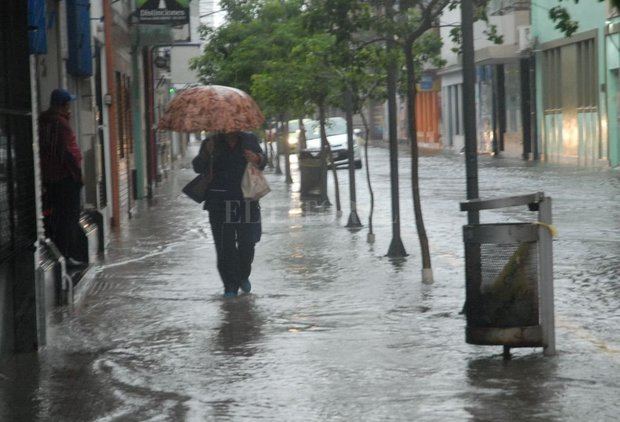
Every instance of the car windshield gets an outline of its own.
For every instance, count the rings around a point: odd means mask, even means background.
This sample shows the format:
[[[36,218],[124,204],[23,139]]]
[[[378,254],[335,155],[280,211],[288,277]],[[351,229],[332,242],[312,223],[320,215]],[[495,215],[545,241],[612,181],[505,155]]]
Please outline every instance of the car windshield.
[[[288,129],[289,133],[294,133],[298,131],[300,129],[299,124],[299,119],[295,119],[293,120],[289,120],[288,123]],[[308,132],[308,127],[311,127],[314,123],[315,122],[311,119],[305,118],[303,120],[304,130]]]
[[[325,128],[327,136],[331,136],[336,135],[345,134],[347,130],[346,120],[340,117],[336,117],[327,119]],[[308,132],[307,139],[315,139],[320,138],[320,125],[318,121],[313,121],[310,126],[310,130]]]

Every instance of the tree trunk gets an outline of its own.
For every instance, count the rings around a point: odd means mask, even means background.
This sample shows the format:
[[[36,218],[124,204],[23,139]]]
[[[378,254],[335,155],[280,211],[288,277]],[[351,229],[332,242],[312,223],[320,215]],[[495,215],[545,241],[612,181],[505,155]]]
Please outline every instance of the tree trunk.
[[[265,133],[264,144],[264,152],[267,160],[266,167],[271,168],[273,167],[272,158],[271,160],[270,144],[269,140],[268,129]]]
[[[299,128],[300,130],[298,138],[298,152],[307,148],[306,140],[306,136],[305,127],[303,122],[303,118],[299,118]]]
[[[368,154],[369,138],[370,130],[367,119],[362,110],[360,114],[363,122],[365,133],[364,158],[365,162],[366,174],[366,178],[370,196],[370,209],[368,221],[369,231],[367,237],[367,241],[372,244],[375,240],[375,235],[373,231],[374,198],[374,193],[371,182],[369,161]]]
[[[327,162],[326,153],[331,153],[326,146],[328,145],[326,132],[325,127],[325,110],[323,105],[319,103],[318,108],[319,112],[320,134],[321,139],[320,148],[320,152],[319,156],[321,161],[321,192],[320,197],[321,205],[331,205],[329,201],[327,189]]]
[[[419,185],[419,155],[417,139],[416,104],[416,81],[415,68],[413,58],[412,45],[408,44],[405,48],[405,54],[407,74],[407,117],[411,151],[411,179],[414,210],[416,226],[420,243],[423,269],[422,272],[422,281],[425,283],[432,283],[433,281],[429,244],[424,224],[421,203]]]
[[[345,94],[346,102],[347,139],[348,154],[349,178],[350,213],[346,227],[351,228],[360,228],[362,225],[357,212],[357,206],[356,183],[355,172],[354,149],[353,124],[353,114],[352,93],[348,88]]]
[[[280,161],[280,157],[282,150],[282,140],[281,142],[282,137],[280,131],[281,133],[281,126],[282,128],[281,124],[280,126],[276,128],[276,136],[277,150],[275,156],[276,161],[275,166],[275,174],[279,175],[283,174],[281,167]]]
[[[290,146],[288,142],[289,130],[288,124],[288,120],[284,120],[283,127],[282,139],[281,144],[284,146],[283,151],[285,158],[285,178],[287,184],[292,184],[293,182],[291,174],[290,153]]]
[[[339,183],[336,166],[334,161],[332,152],[331,147],[326,140],[326,149],[328,156],[329,162],[331,166],[333,178],[334,178],[335,189],[336,205],[337,215],[340,216],[342,215],[341,201],[340,198]]]
[[[275,153],[273,147],[273,141],[269,141],[268,145],[269,156],[268,167],[272,169],[274,168],[274,159]]]
[[[333,159],[333,155],[326,135],[325,124],[326,119],[324,106],[319,106],[320,120],[321,148],[322,168],[327,165],[327,161],[331,165],[335,186],[335,190],[337,213],[338,217],[342,214],[340,196],[338,179],[336,167]],[[327,192],[325,192],[325,197],[327,197]],[[326,168],[325,173],[326,175]]]

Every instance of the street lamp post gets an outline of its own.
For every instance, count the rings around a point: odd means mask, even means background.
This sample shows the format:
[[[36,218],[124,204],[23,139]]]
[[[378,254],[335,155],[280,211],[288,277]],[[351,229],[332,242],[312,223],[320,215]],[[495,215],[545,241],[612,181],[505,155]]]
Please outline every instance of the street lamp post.
[[[362,224],[357,213],[356,186],[355,173],[354,147],[353,130],[353,114],[352,93],[350,89],[346,89],[345,94],[346,121],[347,125],[348,160],[349,174],[349,182],[350,204],[351,209],[346,228],[357,228],[362,227]]]
[[[474,45],[473,36],[473,0],[461,0],[461,6],[463,81],[463,101],[466,169],[466,178],[467,200],[479,198],[478,181],[477,144],[475,106],[475,83],[476,79],[475,70]],[[479,224],[479,211],[468,211],[468,224]]]
[[[387,69],[388,125],[389,141],[390,163],[391,191],[392,221],[392,239],[387,254],[388,257],[399,258],[407,256],[401,237],[400,230],[399,176],[398,173],[398,153],[397,130],[397,109],[396,105],[397,85],[397,63],[395,57],[396,47],[394,39],[390,38],[387,42],[388,63]],[[386,16],[393,19],[393,1],[386,0]]]

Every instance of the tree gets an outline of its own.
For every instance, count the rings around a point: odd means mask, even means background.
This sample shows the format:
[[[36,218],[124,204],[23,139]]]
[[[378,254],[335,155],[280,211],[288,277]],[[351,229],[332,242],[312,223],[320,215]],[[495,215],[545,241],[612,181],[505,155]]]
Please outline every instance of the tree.
[[[385,51],[381,46],[368,43],[369,39],[365,39],[356,53],[354,62],[349,71],[348,79],[351,87],[352,97],[352,113],[360,115],[364,126],[364,155],[366,178],[370,199],[370,207],[368,219],[368,229],[367,241],[372,244],[375,239],[373,227],[374,205],[375,199],[370,176],[371,164],[368,157],[368,152],[370,128],[366,117],[364,113],[364,106],[371,101],[385,101],[386,97],[386,65],[385,67],[386,59]]]
[[[274,117],[281,122],[278,133],[278,149],[276,159],[276,173],[281,174],[279,155],[283,152],[285,156],[285,171],[287,184],[292,182],[287,141],[282,139],[287,136],[285,124],[288,120],[287,116],[293,105],[299,104],[293,80],[287,77],[285,64],[297,37],[303,36],[299,20],[302,4],[302,0],[280,1],[268,1],[250,0],[242,2],[227,0],[220,4],[229,17],[226,24],[216,29],[202,27],[202,35],[206,42],[203,55],[193,61],[192,68],[197,69],[203,83],[229,85],[239,88],[255,96],[264,113],[269,117]],[[255,75],[279,75],[279,78],[262,78],[255,87]]]
[[[198,72],[201,82],[208,84],[230,85],[250,93],[252,75],[260,70],[271,48],[269,44],[258,42],[265,30],[265,22],[258,18],[258,12],[262,2],[258,0],[249,0],[242,2],[227,0],[221,0],[221,8],[226,11],[228,18],[226,24],[217,28],[201,27],[201,37],[206,41],[202,56],[193,59],[190,67]]]
[[[432,58],[438,60],[441,45],[441,41],[436,34],[428,32],[445,8],[450,5],[451,0],[433,0],[429,2],[417,0],[402,1],[400,10],[402,17],[397,29],[405,57],[406,76],[407,124],[411,153],[411,185],[415,220],[420,246],[422,262],[422,282],[427,283],[433,283],[433,277],[429,244],[423,217],[419,184],[419,156],[416,121],[416,67],[419,68],[422,63],[428,61]]]
[[[290,66],[292,51],[305,35],[301,22],[301,2],[295,1],[287,2],[266,2],[259,13],[259,18],[269,23],[265,26],[265,31],[261,35],[261,41],[269,45],[270,49],[259,72],[252,75],[251,93],[261,106],[264,112],[268,115],[276,116],[280,122],[279,141],[279,151],[283,151],[285,158],[285,167],[286,183],[292,183],[290,160],[290,150],[288,142],[288,122],[291,117],[305,114],[309,109],[307,99],[298,82],[303,75],[294,73],[297,68]]]
[[[353,117],[353,87],[351,83],[351,70],[355,63],[355,57],[358,50],[353,41],[353,36],[364,27],[363,22],[368,20],[368,8],[365,3],[357,0],[314,0],[309,3],[310,7],[307,19],[311,27],[330,34],[335,38],[334,47],[330,52],[330,61],[336,77],[336,82],[341,95],[333,96],[332,105],[344,110],[346,114],[347,128],[350,212],[347,224],[347,228],[357,228],[362,226],[357,211],[355,168],[353,153],[354,140],[352,123]],[[331,160],[336,187],[337,208],[340,213],[340,204],[336,169]]]
[[[294,61],[289,64],[297,68],[296,73],[301,76],[298,81],[301,90],[311,103],[316,106],[320,128],[321,142],[320,156],[321,162],[321,176],[325,180],[327,173],[327,163],[330,162],[334,178],[337,210],[341,212],[337,174],[326,133],[327,115],[326,117],[327,108],[333,101],[333,96],[337,89],[336,71],[333,61],[333,51],[335,43],[335,37],[330,34],[319,32],[310,32],[292,51]],[[325,189],[326,183],[322,180],[320,200],[323,204],[329,202]]]

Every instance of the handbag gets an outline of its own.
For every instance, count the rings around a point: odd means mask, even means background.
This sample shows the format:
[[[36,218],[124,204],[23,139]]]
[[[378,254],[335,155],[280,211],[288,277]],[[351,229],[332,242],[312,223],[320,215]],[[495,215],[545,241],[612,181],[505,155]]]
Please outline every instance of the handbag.
[[[263,173],[255,164],[248,162],[242,180],[241,186],[244,198],[256,201],[268,194],[271,190]]]
[[[208,175],[204,174],[199,174],[182,188],[182,192],[197,203],[201,203],[205,201],[209,187],[211,181]]]
[[[208,174],[202,173],[197,176],[182,188],[182,192],[188,196],[191,199],[200,204],[205,201],[213,178],[213,166],[214,156],[212,152],[209,156],[209,170]]]

